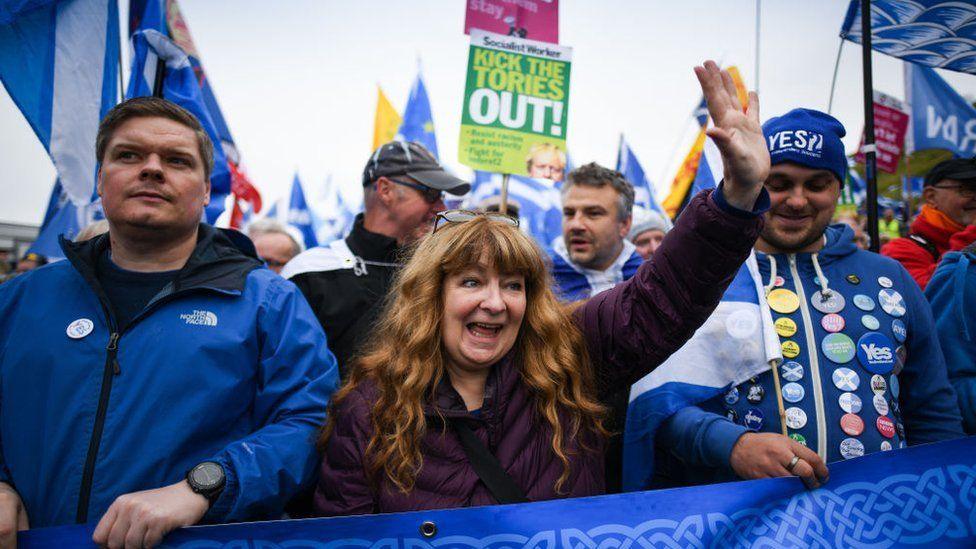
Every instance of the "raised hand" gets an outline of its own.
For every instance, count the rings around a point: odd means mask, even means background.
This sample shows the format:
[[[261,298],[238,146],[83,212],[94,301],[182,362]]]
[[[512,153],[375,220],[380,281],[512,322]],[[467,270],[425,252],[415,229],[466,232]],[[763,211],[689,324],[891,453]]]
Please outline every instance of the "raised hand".
[[[770,158],[761,127],[759,115],[759,100],[756,92],[749,92],[749,105],[743,110],[732,78],[728,72],[719,68],[715,61],[706,61],[703,66],[695,67],[694,71],[700,83],[714,127],[708,128],[706,132],[712,139],[721,153],[724,166],[724,196],[731,205],[750,212],[754,206],[770,168]]]

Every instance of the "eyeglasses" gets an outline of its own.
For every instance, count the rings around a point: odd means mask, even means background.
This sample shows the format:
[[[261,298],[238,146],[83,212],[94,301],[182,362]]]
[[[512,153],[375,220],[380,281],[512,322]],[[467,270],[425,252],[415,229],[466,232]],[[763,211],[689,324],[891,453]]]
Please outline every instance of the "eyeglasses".
[[[968,186],[956,185],[933,185],[932,187],[934,188],[950,190],[956,190],[962,197],[967,198],[972,198],[976,197],[976,188]]]
[[[417,183],[407,181],[403,181],[389,177],[386,178],[397,184],[415,189],[421,193],[425,201],[430,204],[433,204],[441,200],[443,195],[442,191]]]
[[[498,221],[514,227],[519,227],[519,220],[508,215],[496,212],[478,212],[467,210],[455,209],[441,212],[436,215],[432,233],[436,233],[441,228],[452,223],[463,223],[479,217],[486,217],[494,221]]]

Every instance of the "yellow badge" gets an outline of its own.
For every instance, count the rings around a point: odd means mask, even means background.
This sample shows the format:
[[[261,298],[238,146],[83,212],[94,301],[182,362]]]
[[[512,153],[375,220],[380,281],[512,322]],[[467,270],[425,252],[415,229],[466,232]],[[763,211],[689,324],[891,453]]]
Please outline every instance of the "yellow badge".
[[[776,288],[769,293],[767,297],[767,302],[770,308],[774,311],[783,314],[788,314],[796,311],[799,307],[799,299],[796,293],[790,290],[782,288]]]
[[[794,358],[798,356],[800,352],[799,344],[794,341],[790,340],[782,341],[781,347],[782,353],[784,357],[789,358]]]
[[[780,317],[775,322],[774,326],[777,334],[782,337],[792,337],[797,331],[797,324],[792,319],[785,317]]]

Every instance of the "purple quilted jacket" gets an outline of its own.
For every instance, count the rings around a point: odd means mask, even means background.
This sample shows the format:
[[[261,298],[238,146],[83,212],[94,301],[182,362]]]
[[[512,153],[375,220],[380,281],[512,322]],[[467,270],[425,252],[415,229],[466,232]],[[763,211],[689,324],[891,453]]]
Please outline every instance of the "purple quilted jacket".
[[[480,418],[469,415],[460,396],[445,379],[438,387],[433,402],[427,404],[428,430],[423,443],[423,463],[413,490],[405,495],[381,477],[377,487],[367,480],[364,465],[364,451],[371,434],[370,410],[377,388],[363,382],[334,412],[338,415],[334,431],[324,454],[315,499],[317,513],[323,516],[395,512],[496,504],[495,500],[473,470],[454,431],[443,428],[438,413],[446,417],[464,417],[531,501],[597,495],[604,492],[603,440],[586,440],[587,451],[571,440],[571,475],[558,494],[554,486],[564,466],[552,451],[549,423],[536,415],[533,396],[520,380],[518,369],[508,357],[492,367]],[[762,224],[760,216],[735,215],[704,192],[692,200],[651,260],[643,265],[632,279],[593,297],[578,310],[575,320],[582,328],[593,362],[600,399],[637,381],[679,348],[710,315],[755,242]]]

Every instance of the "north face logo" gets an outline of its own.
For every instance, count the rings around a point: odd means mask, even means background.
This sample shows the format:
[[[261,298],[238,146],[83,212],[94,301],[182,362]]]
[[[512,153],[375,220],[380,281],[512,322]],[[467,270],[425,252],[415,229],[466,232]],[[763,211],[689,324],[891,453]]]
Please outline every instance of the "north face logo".
[[[179,318],[190,325],[194,325],[217,326],[218,322],[217,316],[213,312],[202,310],[194,310],[193,313],[181,314]]]
[[[867,356],[869,361],[873,362],[888,361],[892,360],[892,353],[890,348],[886,347],[879,347],[872,343],[867,345],[863,344],[861,346]]]

